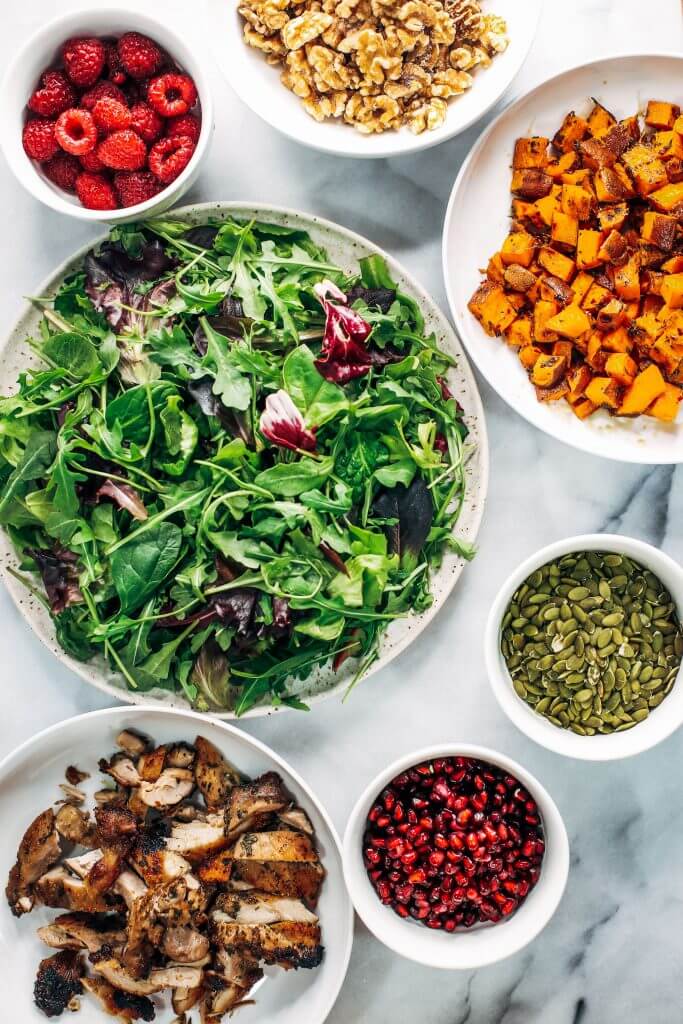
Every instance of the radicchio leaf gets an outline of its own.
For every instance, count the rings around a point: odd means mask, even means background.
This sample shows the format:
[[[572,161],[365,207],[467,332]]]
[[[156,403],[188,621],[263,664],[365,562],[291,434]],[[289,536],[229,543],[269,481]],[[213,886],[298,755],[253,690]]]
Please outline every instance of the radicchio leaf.
[[[35,560],[42,578],[52,613],[56,615],[73,605],[82,603],[84,599],[78,584],[79,573],[77,566],[78,558],[76,554],[65,549],[47,550],[31,549],[27,551]]]
[[[323,377],[336,383],[343,384],[368,372],[372,362],[370,354],[364,345],[373,328],[359,313],[348,306],[346,295],[332,282],[326,280],[314,286],[314,290],[324,308],[326,316],[325,332],[320,356],[315,362],[316,367]]]
[[[351,305],[356,301],[360,299],[370,308],[378,308],[383,314],[387,314],[396,297],[396,290],[388,288],[366,288],[358,283],[347,293],[347,301]]]
[[[237,636],[247,636],[252,622],[258,595],[258,591],[251,588],[242,587],[231,591],[217,594],[213,597],[210,603],[197,611],[180,618],[173,616],[164,616],[159,621],[159,625],[165,628],[183,628],[191,623],[198,623],[203,626],[215,621],[219,621],[225,625],[235,626]]]
[[[288,602],[285,598],[277,597],[272,597],[272,609],[273,619],[272,632],[275,637],[282,638],[290,633],[292,625],[292,616],[290,607]]]
[[[131,485],[114,481],[107,479],[97,490],[95,494],[95,505],[101,498],[109,498],[120,508],[129,512],[135,520],[143,521],[148,518],[148,513],[144,504],[139,495]]]
[[[218,228],[210,225],[198,225],[189,230],[185,235],[185,239],[191,244],[206,249],[212,249],[219,230]]]
[[[316,446],[316,439],[315,428],[307,429],[302,415],[287,392],[282,389],[266,398],[265,408],[261,416],[259,426],[260,432],[273,444],[295,451],[300,450],[313,451]]]

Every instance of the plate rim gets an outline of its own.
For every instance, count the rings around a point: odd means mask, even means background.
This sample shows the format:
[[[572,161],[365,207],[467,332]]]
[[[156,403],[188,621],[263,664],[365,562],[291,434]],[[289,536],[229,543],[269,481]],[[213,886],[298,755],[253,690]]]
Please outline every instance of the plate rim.
[[[307,222],[343,236],[352,244],[367,247],[384,258],[409,282],[422,303],[426,303],[442,320],[450,335],[450,341],[458,351],[458,369],[466,378],[470,399],[467,415],[477,422],[480,498],[472,510],[471,542],[476,541],[480,531],[487,500],[490,472],[490,453],[486,420],[480,391],[463,345],[449,318],[413,274],[389,253],[371,240],[338,223],[308,212],[274,204],[238,200],[228,201],[215,200],[184,205],[167,212],[164,216],[170,219],[192,215],[259,210],[266,217],[271,214],[285,217],[302,218]],[[189,707],[165,704],[149,692],[138,692],[115,686],[95,672],[95,679],[86,673],[90,662],[79,662],[59,647],[55,639],[42,635],[35,628],[17,589],[11,584],[15,582],[3,558],[0,562],[0,577],[23,621],[48,651],[84,682],[120,702],[137,706],[172,707],[176,710],[196,713]],[[420,624],[377,658],[362,678],[363,683],[390,664],[432,623],[451,595],[465,567],[465,562],[450,574],[440,602],[433,604],[414,618]],[[36,294],[46,294],[57,279],[61,278],[72,264],[108,237],[108,230],[83,245],[61,262],[40,284]],[[203,714],[222,721],[239,721],[294,710],[286,705],[259,704],[238,717],[231,711],[211,710]],[[25,301],[0,342],[0,360],[4,355],[18,326],[33,309],[30,302]],[[349,684],[345,679],[340,680],[305,699],[312,706],[343,692]],[[3,544],[12,546],[5,531],[1,531]],[[174,699],[186,700],[183,694],[174,694]]]
[[[326,999],[326,1008],[318,1023],[324,1024],[338,998],[347,975],[354,939],[354,909],[345,880],[342,843],[325,805],[300,774],[289,762],[270,746],[258,738],[230,723],[212,716],[210,720],[211,724],[251,746],[272,760],[289,775],[314,805],[323,820],[331,838],[339,860],[341,888],[343,892],[345,907],[346,936],[339,982],[332,999]],[[199,727],[208,719],[201,713],[188,709],[159,706],[152,704],[141,705],[124,704],[71,716],[44,728],[30,736],[7,754],[0,761],[0,794],[7,784],[9,773],[22,756],[56,733],[75,723],[83,723],[83,729],[93,720],[130,716],[136,717],[148,714],[159,714],[192,719]]]
[[[517,59],[503,86],[490,101],[460,125],[441,134],[426,131],[414,137],[416,143],[406,146],[392,144],[391,139],[398,136],[400,132],[386,132],[375,138],[381,138],[385,145],[374,144],[376,149],[357,152],[347,147],[317,141],[317,133],[312,132],[310,137],[304,137],[274,116],[270,117],[250,104],[247,90],[236,83],[237,79],[229,67],[225,52],[220,47],[219,37],[214,30],[213,13],[217,0],[205,0],[204,18],[211,42],[210,46],[216,65],[233,93],[247,110],[287,139],[314,151],[348,159],[371,160],[413,155],[431,149],[460,135],[486,116],[497,103],[503,101],[520,73],[530,52],[537,35],[545,0],[523,0],[531,10],[531,29],[525,42],[521,45]],[[311,120],[319,128],[325,126]]]
[[[571,448],[609,461],[640,465],[672,465],[683,461],[683,455],[673,452],[663,460],[659,454],[656,458],[648,457],[647,444],[640,449],[635,444],[620,454],[608,454],[599,446],[592,443],[593,434],[585,432],[585,444],[569,438],[562,432],[562,422],[558,419],[557,429],[551,429],[548,424],[538,422],[533,404],[527,409],[514,405],[512,396],[507,395],[489,377],[477,356],[477,348],[469,331],[469,323],[459,311],[452,289],[451,283],[457,271],[451,266],[448,253],[448,241],[452,227],[454,208],[472,167],[492,135],[506,117],[523,104],[560,80],[579,72],[599,65],[612,64],[627,60],[673,59],[680,64],[683,73],[683,53],[670,50],[659,51],[606,53],[596,58],[569,66],[510,100],[486,128],[468,153],[453,183],[445,213],[442,232],[441,253],[442,271],[450,315],[459,339],[469,358],[488,385],[514,412],[539,431]]]

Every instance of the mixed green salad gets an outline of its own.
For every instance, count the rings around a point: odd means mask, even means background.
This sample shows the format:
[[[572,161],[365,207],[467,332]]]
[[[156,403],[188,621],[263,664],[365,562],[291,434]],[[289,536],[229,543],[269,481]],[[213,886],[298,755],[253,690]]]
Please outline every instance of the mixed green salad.
[[[355,657],[359,679],[376,657],[381,633],[392,620],[430,605],[430,573],[449,546],[469,558],[470,547],[452,535],[465,495],[466,426],[444,379],[451,361],[426,331],[419,305],[397,288],[382,257],[368,256],[351,275],[335,265],[304,231],[273,224],[212,219],[199,226],[168,218],[119,227],[61,285],[54,298],[36,298],[44,313],[39,336],[29,340],[42,365],[21,374],[17,393],[0,401],[0,520],[21,559],[17,574],[51,610],[60,646],[76,660],[102,654],[133,691],[160,688],[183,693],[195,708],[244,711],[264,701],[304,708],[294,684],[318,666]]]

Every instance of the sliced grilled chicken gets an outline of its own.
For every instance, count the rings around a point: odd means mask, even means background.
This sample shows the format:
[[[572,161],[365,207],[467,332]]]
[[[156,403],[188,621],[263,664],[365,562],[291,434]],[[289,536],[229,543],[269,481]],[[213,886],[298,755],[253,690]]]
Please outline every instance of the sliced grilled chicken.
[[[227,832],[233,839],[244,832],[257,830],[267,824],[269,816],[282,810],[291,802],[279,776],[273,772],[268,772],[252,782],[236,786],[229,793],[227,810],[225,815]]]
[[[285,921],[313,924],[318,924],[318,917],[300,900],[252,890],[245,893],[226,893],[219,895],[214,908],[240,923],[252,925],[270,924]]]
[[[97,843],[100,848],[111,849],[126,854],[137,837],[139,828],[137,819],[127,807],[110,804],[105,804],[95,809]]]
[[[225,848],[230,844],[225,832],[223,815],[210,815],[207,821],[201,821],[181,822],[172,826],[171,833],[166,842],[166,848],[182,855],[194,863],[204,860],[208,856]]]
[[[238,921],[223,910],[218,909],[211,912],[211,932],[213,939],[230,952],[245,951],[257,959],[263,959],[266,963],[295,968],[314,968],[321,962],[323,950],[320,941],[321,936],[319,924],[301,921],[277,921],[270,924],[249,924]]]
[[[138,757],[146,751],[151,746],[149,739],[139,734],[132,730],[124,730],[117,736],[116,741],[117,745],[127,754],[133,758]]]
[[[134,978],[115,957],[98,958],[96,954],[91,960],[95,972],[117,989],[135,995],[151,995],[166,988],[196,988],[201,985],[203,970],[199,967],[176,965],[150,971],[148,978]]]
[[[84,949],[91,953],[96,952],[105,945],[113,949],[124,946],[127,934],[119,918],[107,916],[104,917],[82,913],[62,914],[50,924],[37,930],[38,937],[48,946],[58,949]]]
[[[14,915],[19,916],[33,909],[34,901],[32,889],[35,882],[59,859],[61,852],[59,837],[55,827],[55,816],[52,809],[48,809],[37,816],[27,829],[18,847],[17,860],[10,872],[6,889],[7,900]]]
[[[143,995],[134,995],[113,987],[105,978],[84,976],[81,980],[83,988],[97,999],[104,1011],[110,1015],[124,1021],[134,1021],[138,1020],[151,1021],[155,1019],[155,1010],[154,1005],[150,999]]]
[[[208,894],[192,875],[188,875],[170,882],[150,889],[131,906],[128,921],[128,939],[124,955],[125,966],[134,977],[143,973],[151,950],[160,947],[166,929],[186,927],[193,930],[199,924],[204,925]]]
[[[55,816],[55,827],[59,835],[69,843],[89,847],[96,842],[94,825],[88,813],[81,810],[73,804],[63,804]]]
[[[226,849],[210,857],[201,864],[198,869],[198,875],[201,881],[206,884],[217,885],[225,885],[231,880],[232,876],[234,863],[231,849]]]
[[[186,989],[182,988],[173,989],[172,1000],[173,1011],[181,1018],[184,1024],[185,1019],[184,1015],[197,1004],[203,993],[203,988]],[[180,1022],[174,1022],[174,1024],[180,1024]]]
[[[170,926],[165,930],[161,946],[162,952],[170,959],[181,964],[194,964],[205,959],[209,952],[209,939],[195,928],[188,926]]]
[[[195,773],[197,784],[209,810],[215,810],[224,807],[231,789],[241,781],[239,775],[228,763],[213,744],[199,735],[195,741],[196,754]]]
[[[129,856],[130,863],[149,887],[169,882],[186,874],[191,871],[191,866],[188,860],[164,845],[158,846],[156,841],[148,841],[144,838],[134,847]]]
[[[129,870],[124,870],[119,876],[115,884],[115,892],[122,897],[129,910],[134,902],[146,893],[147,887],[137,874]]]
[[[137,794],[140,800],[144,805],[161,810],[169,810],[189,796],[195,787],[195,781],[193,773],[186,769],[171,768],[163,770],[154,782],[141,781],[137,789]]]
[[[49,1017],[58,1016],[67,1008],[74,1005],[74,999],[83,992],[80,980],[83,968],[79,954],[72,950],[62,950],[40,962],[34,986],[34,1000],[39,1009]]]
[[[259,833],[246,833],[238,839],[233,852],[234,868],[240,878],[250,883],[256,888],[269,893],[303,898],[312,905],[316,904],[324,873],[311,839],[306,834],[287,830]]]
[[[278,820],[288,828],[300,831],[310,836],[314,836],[314,828],[307,815],[302,809],[296,806],[293,806],[278,814]]]
[[[34,885],[34,892],[37,900],[48,907],[91,913],[105,913],[111,910],[115,904],[117,897],[113,894],[109,894],[93,891],[86,881],[77,878],[60,865],[45,873]]]
[[[166,759],[166,764],[168,767],[189,769],[193,766],[196,755],[195,749],[191,745],[182,742],[175,744],[168,748]]]
[[[241,953],[229,953],[221,949],[222,961],[216,964],[216,969],[205,973],[205,993],[201,1020],[208,1023],[219,1020],[225,1013],[236,1008],[245,998],[263,974],[256,961]]]
[[[111,776],[118,784],[126,788],[137,787],[140,783],[140,777],[136,767],[131,757],[124,753],[115,753],[109,761],[105,759],[101,759],[99,763],[100,771]]]
[[[89,851],[86,853],[78,856],[66,858],[63,863],[71,872],[81,879],[85,879],[89,873],[94,864],[102,858],[102,851],[98,848]]]

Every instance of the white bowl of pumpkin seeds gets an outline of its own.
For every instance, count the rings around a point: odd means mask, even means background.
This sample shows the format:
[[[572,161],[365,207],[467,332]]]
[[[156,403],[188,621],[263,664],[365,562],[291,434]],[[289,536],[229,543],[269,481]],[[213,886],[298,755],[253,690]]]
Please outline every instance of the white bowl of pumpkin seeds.
[[[649,749],[673,733],[683,723],[683,679],[679,678],[683,649],[683,568],[667,555],[645,542],[619,535],[592,534],[567,538],[545,547],[523,562],[504,583],[491,608],[485,633],[485,656],[490,683],[501,707],[514,724],[536,742],[564,756],[599,761],[624,758]]]

